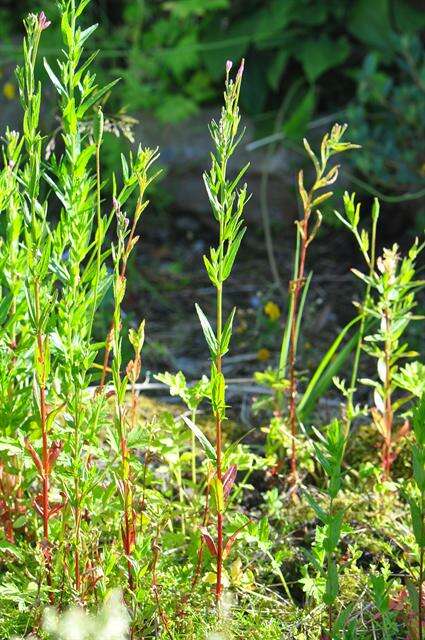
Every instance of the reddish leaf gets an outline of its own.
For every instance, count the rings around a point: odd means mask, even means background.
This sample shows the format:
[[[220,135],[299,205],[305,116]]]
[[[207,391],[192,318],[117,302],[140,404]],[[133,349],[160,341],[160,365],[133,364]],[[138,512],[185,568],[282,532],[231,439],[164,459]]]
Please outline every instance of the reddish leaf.
[[[128,533],[123,525],[121,528],[121,532],[124,549],[126,554],[130,555],[135,546],[136,540],[136,532],[134,524],[134,521],[128,523]]]
[[[249,520],[232,534],[228,539],[224,548],[223,557],[227,558],[237,537],[239,534],[251,521]]]
[[[14,534],[13,523],[11,519],[11,512],[5,500],[0,499],[0,521],[2,522],[6,539],[10,544],[15,542]]]
[[[215,543],[213,539],[209,533],[206,527],[202,527],[200,528],[201,534],[201,538],[208,548],[212,556],[217,556],[217,551]]]
[[[405,420],[405,421],[393,438],[394,443],[398,442],[407,436],[410,431],[410,424],[408,420]]]
[[[51,545],[48,540],[47,541],[44,537],[40,542],[40,547],[42,551],[43,556],[47,564],[50,564],[52,558],[51,549]]]
[[[37,469],[42,476],[44,475],[43,465],[39,456],[32,445],[27,438],[26,440],[25,438],[25,445],[31,456]]]
[[[44,516],[43,498],[43,494],[38,494],[34,500],[33,504],[34,504],[35,509],[39,515],[43,518]]]
[[[51,445],[49,450],[48,461],[49,470],[51,470],[53,467],[63,447],[63,443],[59,441],[54,441]]]
[[[49,509],[49,516],[48,514],[49,519],[54,516],[58,513],[64,508],[65,504],[66,503],[58,503],[54,505]]]
[[[237,465],[231,465],[223,475],[222,479],[223,489],[223,493],[226,499],[230,493],[236,479],[237,471]]]

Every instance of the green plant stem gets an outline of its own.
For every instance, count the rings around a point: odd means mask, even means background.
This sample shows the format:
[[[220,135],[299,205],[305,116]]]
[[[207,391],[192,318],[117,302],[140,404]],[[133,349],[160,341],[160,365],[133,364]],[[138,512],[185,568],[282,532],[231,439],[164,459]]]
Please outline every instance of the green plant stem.
[[[293,297],[291,289],[289,292],[289,304],[285,329],[283,333],[281,346],[279,360],[279,377],[285,377],[287,364],[290,336],[290,329],[292,325],[293,309]],[[298,277],[298,271],[300,244],[299,235],[297,232],[296,239],[296,246],[294,260],[294,264],[292,276],[292,282],[296,281]]]
[[[368,281],[366,288],[361,314],[358,340],[355,353],[351,378],[347,398],[345,416],[345,425],[346,431],[345,436],[348,436],[351,424],[351,418],[353,411],[353,400],[357,381],[361,352],[365,333],[367,314],[366,309],[370,299],[372,283]],[[367,260],[369,264],[369,278],[371,279],[375,270],[376,256],[376,241],[378,217],[374,217],[372,225],[371,244],[371,252],[370,259]]]
[[[130,592],[134,592],[134,587],[133,572],[130,558],[135,540],[134,541],[135,532],[133,514],[133,506],[130,473],[129,451],[125,432],[121,438],[121,465],[123,486],[124,498],[124,524],[125,528],[124,543],[124,549],[127,559],[128,585]],[[122,412],[120,407],[120,420],[123,420]]]
[[[273,555],[266,548],[264,551],[266,556],[267,556],[272,564],[277,567],[274,570],[280,579],[283,587],[288,598],[290,602],[294,605],[296,605],[295,604],[294,600],[290,591],[286,580],[281,570],[276,564],[274,560]]]
[[[422,591],[422,587],[424,579],[424,562],[425,548],[421,544],[420,549],[420,564],[419,568],[418,591],[418,636],[419,640],[423,640],[423,614]],[[422,534],[423,536],[424,524],[425,502],[423,493],[421,493],[421,507],[422,529]]]
[[[217,605],[219,605],[222,592],[222,576],[223,554],[223,513],[219,507],[217,510],[217,564],[216,587],[216,593],[215,591]],[[216,474],[220,484],[222,481],[222,423],[220,413],[217,411],[216,418]],[[220,277],[220,283],[217,289],[217,342],[220,346],[222,331],[222,277]],[[221,374],[222,368],[222,358],[219,354],[216,359],[216,366],[218,374]],[[220,228],[220,245],[222,245],[222,222]],[[220,261],[220,271],[221,269],[222,261]]]
[[[204,547],[204,543],[201,538],[200,545],[198,551],[197,561],[191,585],[192,591],[195,587],[199,579],[201,571],[202,560]],[[207,526],[209,518],[209,500],[210,486],[208,480],[205,489],[205,500],[203,512],[202,524],[203,528]]]
[[[181,513],[181,529],[183,537],[187,536],[186,535],[186,520],[184,510],[185,496],[183,487],[183,483],[181,465],[180,450],[178,446],[178,461],[176,469],[176,476],[178,488],[179,501],[180,505]]]
[[[328,608],[328,620],[329,634],[329,638],[332,639],[333,616],[333,603],[329,603]],[[331,498],[330,500],[329,513],[331,519],[333,516],[333,498]],[[328,571],[329,569],[329,564],[332,558],[332,554],[331,553],[327,553],[327,561]]]
[[[75,529],[74,572],[75,570],[75,587],[77,592],[79,593],[81,589],[81,578],[80,555],[81,533],[81,505],[80,478],[77,468],[74,477],[74,493],[75,507],[74,511]],[[75,390],[74,402],[76,411],[74,417],[74,463],[79,460],[80,452],[80,432],[79,417],[80,413],[78,409],[80,404],[77,400],[77,390]]]
[[[131,252],[137,224],[139,218],[139,214],[142,208],[142,201],[139,197],[136,207],[136,210],[133,219],[132,225],[126,246],[122,262],[120,273],[120,277],[123,281],[126,276],[127,263],[129,255]],[[112,319],[109,331],[105,343],[105,347],[101,378],[99,385],[99,391],[102,391],[105,385],[109,359],[112,346],[112,338],[115,327],[114,319]]]
[[[384,313],[387,337],[385,341],[384,354],[385,352],[385,381],[384,385],[385,397],[385,410],[384,414],[385,430],[385,435],[382,450],[382,455],[383,475],[385,479],[389,478],[391,469],[392,441],[393,412],[392,401],[392,376],[391,372],[392,342],[391,336],[392,328],[390,310],[388,307]]]
[[[192,482],[195,488],[197,482],[196,463],[196,440],[195,436],[193,432],[191,432],[191,466]],[[195,425],[196,421],[196,408],[192,412],[192,421]]]
[[[308,222],[310,214],[309,209],[304,212],[304,217],[301,223],[303,230],[303,235],[301,242],[299,264],[297,268],[297,277],[295,281],[291,283],[293,302],[291,321],[289,355],[289,416],[291,435],[291,459],[290,463],[291,475],[290,479],[293,486],[297,483],[297,478],[296,440],[297,426],[297,417],[296,413],[297,393],[296,357],[297,355],[297,334],[299,298],[304,284],[305,265],[307,249],[308,229]]]
[[[101,265],[101,253],[102,245],[100,233],[100,229],[102,224],[101,211],[101,172],[100,151],[101,143],[96,144],[96,220],[97,224],[96,233],[97,238],[96,243],[96,269],[93,304],[91,318],[89,328],[89,335],[91,335],[96,311],[96,307],[99,285]]]
[[[42,485],[43,536],[46,546],[44,553],[46,570],[46,578],[48,587],[52,587],[51,564],[51,558],[49,534],[49,518],[50,514],[49,495],[49,452],[47,428],[46,380],[45,347],[41,327],[40,286],[38,279],[34,281],[35,318],[37,329],[37,346],[40,369],[41,374],[39,382],[40,422],[42,437],[42,466],[43,470]],[[54,604],[54,596],[51,590],[49,594],[50,603]]]

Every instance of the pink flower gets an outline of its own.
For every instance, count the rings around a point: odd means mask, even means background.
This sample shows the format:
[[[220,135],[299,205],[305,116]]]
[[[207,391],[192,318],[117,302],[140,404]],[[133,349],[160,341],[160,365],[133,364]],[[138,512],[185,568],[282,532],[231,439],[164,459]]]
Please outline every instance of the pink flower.
[[[226,65],[226,72],[228,75],[230,71],[233,65],[233,64],[231,60],[227,60]]]
[[[44,12],[45,11],[41,11],[38,17],[38,24],[41,31],[45,30],[46,29],[51,25],[51,21],[47,20],[47,18]]]

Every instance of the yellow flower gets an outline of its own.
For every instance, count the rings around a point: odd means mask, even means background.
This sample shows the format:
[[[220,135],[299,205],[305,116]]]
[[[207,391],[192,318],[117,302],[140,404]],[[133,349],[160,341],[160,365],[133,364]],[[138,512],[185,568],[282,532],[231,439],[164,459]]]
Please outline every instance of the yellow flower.
[[[264,307],[264,313],[271,319],[269,320],[275,321],[280,317],[281,313],[280,309],[278,305],[272,301],[268,301]]]
[[[6,82],[3,87],[3,93],[6,98],[6,99],[11,100],[15,99],[16,95],[16,91],[15,86],[14,84],[10,82]]]
[[[271,355],[271,352],[266,348],[261,348],[257,353],[257,359],[261,361],[265,361],[269,359]]]
[[[247,322],[243,319],[241,319],[239,323],[236,327],[235,331],[238,335],[239,334],[245,333],[248,328],[248,326]]]

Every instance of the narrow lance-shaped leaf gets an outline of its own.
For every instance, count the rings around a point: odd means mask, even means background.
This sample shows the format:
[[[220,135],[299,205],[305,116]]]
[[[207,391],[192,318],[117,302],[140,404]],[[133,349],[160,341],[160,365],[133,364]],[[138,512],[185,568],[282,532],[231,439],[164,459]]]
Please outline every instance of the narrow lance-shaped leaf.
[[[204,335],[212,356],[216,358],[217,350],[217,340],[214,332],[207,318],[198,304],[195,304],[195,306],[201,325]]]
[[[204,452],[208,457],[211,461],[215,462],[216,458],[216,453],[214,448],[208,439],[194,422],[184,415],[182,417],[184,421],[189,428],[195,436],[200,444]]]

